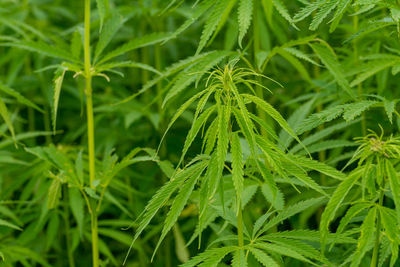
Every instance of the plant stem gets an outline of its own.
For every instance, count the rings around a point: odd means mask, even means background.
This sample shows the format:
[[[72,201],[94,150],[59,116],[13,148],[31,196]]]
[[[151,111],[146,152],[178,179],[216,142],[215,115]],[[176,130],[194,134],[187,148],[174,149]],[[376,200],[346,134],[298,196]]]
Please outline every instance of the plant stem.
[[[238,239],[238,243],[239,247],[243,247],[244,245],[243,228],[243,218],[241,204],[239,200],[238,202],[238,213],[237,217]]]
[[[68,191],[66,187],[64,187],[64,189],[63,193],[65,197],[64,208],[64,217],[65,225],[66,239],[67,253],[68,257],[68,261],[69,267],[75,267],[73,252],[71,248],[70,231],[70,224],[69,219],[70,221],[69,204],[69,198]]]
[[[88,143],[89,165],[90,188],[94,189],[95,171],[95,157],[94,122],[93,108],[92,89],[92,77],[91,68],[90,45],[90,0],[85,0],[85,14],[84,21],[85,25],[84,48],[84,58],[85,76],[86,86],[85,90],[86,98],[87,124]],[[93,267],[98,267],[99,265],[98,231],[97,214],[97,209],[92,207],[91,211],[91,224],[92,246],[92,251]],[[96,207],[95,203],[93,207]]]
[[[381,220],[379,212],[378,211],[377,217],[376,234],[375,241],[372,258],[370,267],[377,267],[379,258],[378,259],[380,240],[380,236]],[[379,197],[379,206],[381,206],[383,204],[384,192],[382,188]]]

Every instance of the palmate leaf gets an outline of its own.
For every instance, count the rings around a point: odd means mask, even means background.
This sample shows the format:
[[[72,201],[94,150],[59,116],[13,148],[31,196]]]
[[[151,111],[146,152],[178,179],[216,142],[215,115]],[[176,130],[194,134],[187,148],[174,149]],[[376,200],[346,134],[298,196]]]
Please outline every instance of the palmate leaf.
[[[191,128],[188,133],[185,140],[184,147],[182,151],[180,160],[178,166],[182,163],[185,156],[188,150],[198,134],[198,133],[202,127],[207,121],[210,116],[214,111],[215,110],[215,106],[211,106],[205,111],[197,118],[193,121]]]
[[[228,51],[215,51],[209,54],[208,54],[198,63],[189,69],[189,70],[178,75],[174,84],[165,97],[163,102],[163,106],[172,98],[182,91],[197,80],[201,78],[205,73],[216,65],[225,58],[232,53]]]
[[[304,168],[314,170],[333,178],[340,180],[344,180],[346,176],[345,174],[330,166],[322,162],[308,158],[294,155],[290,154],[286,155],[293,160],[292,161],[297,163],[300,166]]]
[[[224,257],[228,254],[238,250],[238,247],[230,246],[226,247],[224,247],[208,249],[204,252],[199,254],[180,266],[181,267],[190,267],[199,266],[205,267],[212,266],[216,266],[222,259]]]
[[[5,46],[16,47],[35,52],[42,54],[46,56],[57,58],[62,60],[66,60],[75,63],[79,64],[80,60],[74,57],[71,53],[53,45],[50,45],[41,41],[36,42],[30,41],[15,41],[17,42],[1,43],[0,42],[0,46]]]
[[[355,99],[355,95],[345,77],[344,73],[342,72],[342,68],[340,64],[336,59],[334,54],[330,48],[324,43],[326,45],[316,44],[310,44],[311,47],[321,60],[333,76],[335,80],[338,84],[351,98]]]
[[[239,45],[241,48],[242,44],[242,41],[251,23],[253,10],[253,0],[239,0],[238,14],[239,34],[238,39]]]
[[[396,58],[398,59],[387,59],[373,60],[365,64],[365,68],[363,72],[358,75],[357,76],[350,84],[351,87],[358,85],[370,77],[383,70],[391,67],[399,63],[400,62],[400,58]]]
[[[174,225],[182,211],[188,200],[192,192],[197,181],[206,167],[207,166],[203,165],[196,169],[191,175],[181,188],[178,194],[175,198],[165,220],[160,239],[159,240],[154,250],[152,259],[164,238]]]
[[[329,30],[331,34],[336,29],[346,10],[349,6],[352,1],[353,0],[339,0],[339,4],[338,2],[337,8],[333,17],[330,21],[331,25]]]
[[[105,24],[103,29],[102,30],[102,25],[100,26],[101,30],[100,37],[99,35],[99,40],[96,46],[94,56],[94,62],[96,62],[98,58],[109,43],[118,30],[120,29],[124,22],[124,20],[121,15],[116,12],[114,12],[108,19]],[[105,1],[103,0],[96,0],[99,1]]]
[[[359,203],[352,206],[348,209],[345,215],[340,221],[339,225],[337,229],[336,234],[339,234],[343,232],[346,226],[350,223],[352,219],[360,213],[369,208],[372,206],[372,203],[367,202],[365,203]]]
[[[203,49],[206,45],[211,36],[212,36],[218,25],[222,19],[226,7],[229,4],[230,0],[220,0],[215,4],[209,17],[204,27],[197,50],[196,49],[196,54],[199,54]]]
[[[233,253],[232,266],[233,267],[246,267],[248,266],[247,261],[244,250],[240,249],[241,250],[238,250]]]
[[[125,259],[125,262],[133,245],[137,239],[150,222],[155,215],[161,207],[165,205],[167,201],[177,189],[181,187],[184,182],[190,177],[191,177],[199,171],[199,169],[204,169],[207,165],[209,161],[200,161],[179,172],[173,177],[163,186],[159,189],[146,206],[141,216],[138,217],[137,222],[138,227],[135,234],[127,255]]]
[[[287,246],[270,243],[264,242],[256,242],[253,246],[257,248],[261,249],[270,253],[276,253],[280,255],[291,257],[298,260],[317,266],[316,264],[309,260],[299,253],[297,251],[293,250]]]
[[[15,138],[15,133],[11,118],[9,114],[8,110],[4,102],[0,96],[0,115],[3,119],[7,126],[13,138],[14,140]]]
[[[100,32],[102,32],[103,24],[109,9],[109,5],[108,1],[110,0],[96,0],[97,8],[99,14],[100,20]]]
[[[235,186],[237,201],[237,210],[241,208],[241,197],[243,190],[243,185],[244,181],[243,174],[244,174],[243,167],[243,158],[241,146],[239,136],[236,132],[232,136],[231,140],[231,144],[232,166],[232,177],[234,188]]]
[[[337,105],[326,109],[318,113],[315,113],[310,116],[301,123],[296,130],[297,133],[300,134],[315,128],[322,124],[333,120],[343,115],[343,118],[348,122],[353,120],[357,117],[361,115],[363,112],[379,103],[378,101],[368,100],[363,100],[357,102],[346,104]],[[320,133],[316,133],[316,135],[319,139],[319,135],[326,134],[322,130]],[[310,144],[310,141],[306,142]],[[294,150],[298,151],[299,149]]]
[[[98,64],[100,64],[121,55],[133,50],[151,45],[166,41],[172,38],[172,33],[153,33],[151,34],[136,38],[128,42],[108,53],[104,55],[101,60],[98,61]]]
[[[323,254],[325,245],[329,232],[329,225],[335,216],[336,212],[347,195],[353,186],[358,180],[361,176],[362,172],[359,170],[357,170],[352,173],[342,182],[340,184],[337,188],[333,194],[326,207],[321,217],[320,227],[321,235],[321,248]]]
[[[380,229],[376,229],[375,224],[377,209],[375,206],[374,208],[370,209],[368,213],[361,226],[361,234],[359,240],[358,239],[357,249],[354,255],[350,266],[353,267],[359,266],[360,262],[363,258],[366,252],[370,249],[370,245],[373,241],[374,234],[378,234],[376,233],[381,230]]]
[[[22,231],[23,229],[16,225],[5,220],[1,219],[0,220],[0,226],[6,227],[16,230]]]
[[[0,92],[2,92],[14,98],[20,103],[26,105],[35,109],[39,111],[39,112],[43,112],[43,110],[38,106],[22,95],[17,91],[0,82]]]
[[[287,247],[288,248],[292,251],[294,251],[303,256],[309,259],[312,259],[326,263],[328,263],[328,261],[321,256],[319,251],[315,248],[313,246],[301,241],[297,240],[293,240],[285,238],[273,238],[269,237],[268,240],[283,247]]]
[[[303,201],[297,203],[293,205],[287,207],[282,211],[278,213],[278,215],[269,220],[267,224],[265,224],[261,231],[260,231],[258,235],[259,235],[267,231],[276,225],[280,223],[290,217],[305,210],[315,206],[320,205],[324,202],[326,198],[325,197],[322,197],[318,198],[313,198]]]
[[[284,4],[281,0],[272,0],[272,2],[274,6],[284,19],[285,19],[296,29],[298,29],[290,15],[289,12]]]
[[[399,177],[395,169],[392,164],[389,160],[385,160],[385,171],[387,175],[392,193],[396,211],[398,223],[400,224],[400,184]]]
[[[249,250],[254,256],[263,266],[268,267],[279,267],[280,265],[271,257],[262,250],[254,247],[250,247]]]
[[[310,25],[309,29],[312,30],[316,30],[322,22],[331,11],[336,8],[340,1],[332,0],[327,3],[324,3],[324,4],[319,10],[314,17]]]
[[[262,99],[256,96],[247,94],[242,94],[243,97],[253,102],[254,103],[263,110],[277,122],[285,131],[299,143],[301,144],[301,142],[299,138],[279,112],[271,105]]]
[[[52,117],[53,131],[55,134],[56,128],[56,122],[57,116],[58,106],[61,90],[62,85],[65,74],[67,70],[67,69],[63,67],[61,67],[55,72],[54,83],[54,89],[52,107]]]

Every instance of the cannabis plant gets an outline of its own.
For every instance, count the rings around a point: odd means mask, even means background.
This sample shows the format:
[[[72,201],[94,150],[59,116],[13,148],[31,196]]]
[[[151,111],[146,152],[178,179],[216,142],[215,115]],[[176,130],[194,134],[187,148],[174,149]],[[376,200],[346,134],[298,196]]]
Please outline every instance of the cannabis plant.
[[[236,235],[222,236],[212,243],[214,244],[237,239],[237,244],[233,246],[208,249],[203,253],[184,264],[183,266],[194,266],[199,264],[204,266],[215,265],[228,254],[233,254],[232,265],[241,266],[246,263],[249,251],[261,264],[278,266],[278,262],[282,262],[281,256],[289,256],[309,263],[326,261],[317,250],[306,243],[301,243],[302,238],[291,237],[297,233],[285,232],[287,240],[280,238],[279,233],[269,236],[268,231],[282,221],[306,208],[322,204],[327,193],[307,174],[307,170],[316,170],[333,177],[342,177],[341,173],[326,165],[316,162],[309,158],[286,153],[275,144],[279,139],[270,125],[248,111],[251,104],[266,113],[275,121],[291,136],[301,144],[300,140],[277,110],[266,101],[256,96],[253,86],[257,85],[269,90],[255,79],[260,76],[277,82],[250,69],[236,67],[234,63],[228,63],[223,67],[211,71],[203,89],[184,103],[177,111],[168,126],[168,130],[184,111],[197,101],[192,125],[186,137],[178,166],[183,163],[189,149],[200,132],[202,141],[201,152],[180,169],[176,170],[168,182],[154,195],[137,222],[138,226],[133,243],[140,236],[157,212],[176,194],[169,210],[156,248],[155,253],[168,232],[174,227],[187,202],[191,199],[196,205],[198,212],[198,222],[192,240],[197,236],[201,245],[201,233],[220,215],[236,230]],[[248,180],[259,185],[270,204],[270,209],[254,223],[251,236],[243,220],[243,213],[249,198],[247,194]],[[285,207],[283,202],[284,196],[277,184],[277,176],[296,188],[300,186],[312,189],[318,192],[322,197],[309,199],[296,205]],[[266,132],[265,136],[260,134],[261,128]],[[233,196],[228,192],[233,188]],[[249,153],[243,154],[244,148]]]
[[[383,266],[390,255],[390,266],[394,266],[398,256],[399,240],[398,236],[399,214],[399,181],[395,167],[399,157],[399,139],[392,136],[384,139],[383,130],[381,135],[372,132],[364,137],[358,138],[357,142],[361,144],[355,153],[349,164],[358,160],[357,167],[339,185],[333,194],[321,218],[321,241],[324,246],[329,230],[329,226],[342,203],[346,203],[349,207],[342,218],[336,231],[337,235],[346,231],[351,235],[359,235],[355,251],[344,262],[349,262],[351,266],[359,266],[362,261],[366,259],[365,255],[372,250],[372,256],[367,258],[370,259],[370,266]],[[344,202],[346,198],[348,202]]]

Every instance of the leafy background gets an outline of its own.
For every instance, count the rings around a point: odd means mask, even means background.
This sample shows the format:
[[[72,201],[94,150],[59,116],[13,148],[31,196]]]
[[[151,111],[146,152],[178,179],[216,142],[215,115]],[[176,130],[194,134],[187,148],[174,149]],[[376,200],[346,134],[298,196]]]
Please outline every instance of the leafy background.
[[[100,265],[120,266],[126,257],[126,266],[196,266],[307,266],[311,264],[331,266],[392,266],[398,264],[400,197],[398,171],[399,153],[397,135],[400,123],[397,110],[400,63],[400,5],[396,0],[319,0],[315,1],[251,0],[153,1],[96,0],[91,5],[91,43],[95,137],[96,175],[95,184],[89,184],[84,57],[84,1],[2,0],[0,4],[0,180],[0,266],[90,266],[92,262],[91,216],[88,209],[95,201],[98,205]],[[224,151],[217,148],[215,153],[221,166],[218,184],[224,185],[205,214],[203,210],[201,183],[190,191],[182,207],[170,215],[168,206],[173,206],[175,195],[157,203],[156,192],[181,175],[184,179],[196,176],[195,167],[199,166],[206,172],[197,174],[203,182],[214,159],[211,150],[203,154],[204,134],[195,135],[192,129],[199,114],[196,105],[184,106],[190,98],[210,87],[207,72],[230,65],[250,69],[254,75],[238,87],[240,92],[253,95],[242,99],[235,95],[231,99],[247,106],[249,117],[245,119],[254,121],[254,137],[248,139],[236,117],[232,116],[230,131],[226,138],[219,133],[218,140],[229,140]],[[238,245],[239,228],[236,220],[239,212],[243,212],[246,249]],[[220,107],[217,97],[210,97],[204,107],[216,107],[218,118],[223,118],[226,110]],[[256,99],[263,99],[277,110],[277,114]],[[262,233],[262,244],[248,245]],[[307,171],[306,177],[295,171],[299,165]],[[150,262],[161,235],[164,240]],[[268,173],[274,177],[274,187],[265,178]],[[210,221],[202,221],[207,213],[215,214]],[[283,169],[268,164],[267,155],[272,155],[272,162]],[[184,157],[187,138],[193,140]],[[263,145],[268,154],[260,155]],[[210,123],[204,123],[204,128],[211,129]],[[366,137],[357,142],[354,137]]]

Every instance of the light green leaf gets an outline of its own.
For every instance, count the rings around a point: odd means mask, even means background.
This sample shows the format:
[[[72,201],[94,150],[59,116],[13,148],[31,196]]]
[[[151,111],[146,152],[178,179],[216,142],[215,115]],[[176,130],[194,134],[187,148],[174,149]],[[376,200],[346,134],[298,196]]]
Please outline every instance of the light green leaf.
[[[253,0],[239,0],[238,16],[239,30],[239,34],[238,38],[239,46],[242,47],[242,41],[250,26],[252,18],[253,8]]]
[[[335,55],[330,48],[324,45],[316,44],[309,44],[333,76],[335,80],[338,84],[348,95],[354,99],[355,97],[354,93],[350,87],[349,83],[348,83],[342,70],[343,69],[338,61],[336,60]]]

